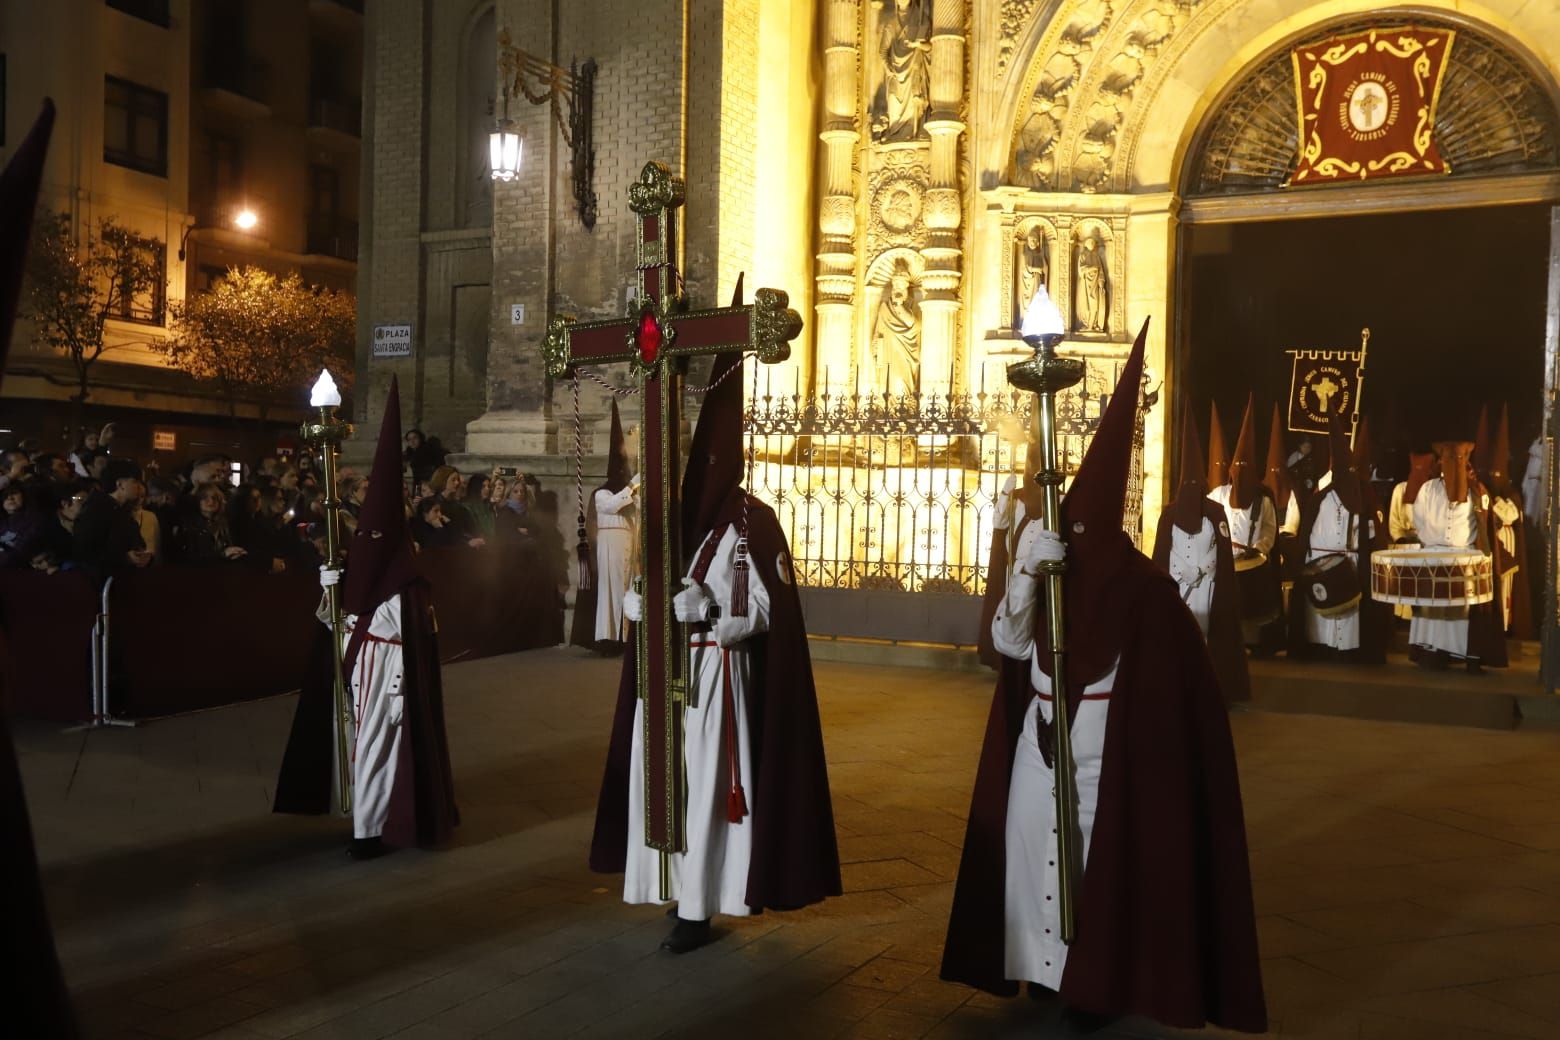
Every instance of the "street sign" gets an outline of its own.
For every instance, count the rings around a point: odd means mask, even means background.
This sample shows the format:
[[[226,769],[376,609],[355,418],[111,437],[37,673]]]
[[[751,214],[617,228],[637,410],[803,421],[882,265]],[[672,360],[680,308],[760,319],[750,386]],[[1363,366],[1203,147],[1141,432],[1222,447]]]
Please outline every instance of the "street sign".
[[[404,358],[412,356],[413,328],[412,324],[387,324],[374,326],[372,353],[374,359],[395,358]]]
[[[526,308],[524,303],[515,303],[510,305],[511,323],[515,326],[519,326],[525,324],[525,314]]]

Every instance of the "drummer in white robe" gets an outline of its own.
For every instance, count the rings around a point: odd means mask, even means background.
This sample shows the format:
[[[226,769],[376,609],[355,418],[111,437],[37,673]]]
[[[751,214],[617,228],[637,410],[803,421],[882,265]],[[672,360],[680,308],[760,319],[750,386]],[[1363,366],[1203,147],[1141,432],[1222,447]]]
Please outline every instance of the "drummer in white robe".
[[[1474,445],[1469,442],[1439,442],[1433,446],[1438,457],[1442,475],[1427,481],[1418,491],[1412,507],[1414,526],[1425,549],[1477,549],[1482,508],[1488,508],[1488,493],[1469,476],[1469,458]],[[1477,668],[1478,655],[1469,653],[1469,607],[1415,607],[1410,627],[1409,643],[1415,650],[1415,661],[1430,666],[1444,665],[1447,659],[1469,662],[1470,668]]]
[[[1323,613],[1313,606],[1312,588],[1326,588],[1316,572],[1306,568],[1330,556],[1342,557],[1335,565],[1352,569],[1361,584],[1369,578],[1365,558],[1377,534],[1374,515],[1360,477],[1353,467],[1348,432],[1348,420],[1336,415],[1332,417],[1329,441],[1333,467],[1317,481],[1317,490],[1310,495],[1302,510],[1299,538],[1305,550],[1302,568],[1290,600],[1291,621],[1290,636],[1291,655],[1304,652],[1310,647],[1319,646],[1343,653],[1368,651],[1368,658],[1379,660],[1381,647],[1363,637],[1362,598],[1349,608]]]

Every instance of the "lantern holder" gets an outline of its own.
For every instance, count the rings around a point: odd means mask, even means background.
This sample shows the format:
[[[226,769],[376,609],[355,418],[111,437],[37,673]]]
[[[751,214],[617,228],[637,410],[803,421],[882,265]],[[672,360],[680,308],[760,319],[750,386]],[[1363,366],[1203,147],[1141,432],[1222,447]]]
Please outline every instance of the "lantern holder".
[[[515,132],[508,115],[508,103],[511,96],[518,95],[534,105],[549,104],[560,133],[571,154],[572,192],[579,217],[587,230],[595,226],[597,214],[597,196],[594,189],[593,98],[597,65],[593,58],[565,69],[514,46],[506,27],[499,36],[499,65],[504,110],[495,133]],[[494,179],[511,179],[515,172],[511,170],[505,175],[495,168]]]

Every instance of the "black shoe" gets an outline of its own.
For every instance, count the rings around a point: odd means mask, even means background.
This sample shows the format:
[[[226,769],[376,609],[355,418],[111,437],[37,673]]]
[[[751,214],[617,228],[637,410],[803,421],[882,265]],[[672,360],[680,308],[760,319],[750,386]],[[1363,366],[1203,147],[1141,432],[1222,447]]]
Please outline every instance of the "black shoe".
[[[1114,1020],[1111,1016],[1099,1014],[1072,1007],[1063,1008],[1060,1021],[1065,1035],[1072,1036],[1085,1036],[1094,1034],[1110,1025]]]
[[[679,918],[672,932],[659,946],[662,950],[675,954],[683,954],[695,950],[711,941],[712,935],[709,920],[692,921]]]
[[[384,856],[391,851],[382,841],[379,836],[368,838],[353,838],[347,849],[347,855],[354,860],[361,861],[374,859]]]
[[[1484,674],[1480,661],[1475,658],[1469,658],[1465,660],[1467,674],[1480,675]]]
[[[1029,999],[1038,1003],[1046,1003],[1055,1000],[1057,996],[1057,992],[1041,984],[1030,981],[1026,983],[1026,991]]]

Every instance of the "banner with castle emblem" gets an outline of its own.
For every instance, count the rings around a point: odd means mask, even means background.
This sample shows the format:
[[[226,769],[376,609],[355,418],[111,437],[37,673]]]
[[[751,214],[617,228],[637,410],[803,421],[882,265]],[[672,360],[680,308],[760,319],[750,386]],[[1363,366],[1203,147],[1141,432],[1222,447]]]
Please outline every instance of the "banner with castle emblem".
[[[1441,156],[1434,141],[1436,107],[1456,31],[1406,26],[1349,34],[1295,49],[1292,54],[1296,85],[1300,156],[1289,185],[1450,172],[1450,166]]]
[[[1364,329],[1359,350],[1290,350],[1293,366],[1288,412],[1288,427],[1292,432],[1328,433],[1330,416],[1341,413],[1351,418],[1351,441],[1358,417],[1364,380],[1369,330]]]

